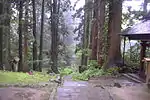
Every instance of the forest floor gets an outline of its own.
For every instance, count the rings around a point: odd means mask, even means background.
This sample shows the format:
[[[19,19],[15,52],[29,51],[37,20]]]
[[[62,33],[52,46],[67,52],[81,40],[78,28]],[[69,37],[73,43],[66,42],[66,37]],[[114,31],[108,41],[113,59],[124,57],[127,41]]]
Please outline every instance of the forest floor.
[[[54,97],[54,95],[53,90],[54,92],[57,88],[57,85],[59,84],[53,83],[41,83],[37,85],[18,86],[16,87],[17,86],[1,87],[0,90],[0,100],[49,100],[50,97]]]
[[[87,81],[74,81],[69,77],[65,77],[62,86],[57,89],[57,93],[56,100],[149,100],[150,96],[150,92],[147,88],[143,83],[137,83],[126,78],[122,77],[108,77],[104,76],[102,77],[92,78]]]
[[[53,79],[54,81],[57,77],[57,75],[52,75],[52,76],[45,73],[34,72],[31,74],[27,73],[11,72],[4,71],[0,71],[0,100],[49,100],[50,96],[52,98],[54,96],[54,92],[57,88],[58,87],[58,83],[54,82]]]
[[[123,77],[108,77],[104,76],[92,78],[89,79],[89,81],[73,81],[71,77],[72,76],[65,76],[62,83],[58,88],[58,84],[54,82],[49,82],[37,84],[29,85],[20,85],[8,86],[4,87],[0,85],[0,100],[149,100],[150,96],[150,92],[147,88],[143,83],[139,83],[132,81],[127,78]]]

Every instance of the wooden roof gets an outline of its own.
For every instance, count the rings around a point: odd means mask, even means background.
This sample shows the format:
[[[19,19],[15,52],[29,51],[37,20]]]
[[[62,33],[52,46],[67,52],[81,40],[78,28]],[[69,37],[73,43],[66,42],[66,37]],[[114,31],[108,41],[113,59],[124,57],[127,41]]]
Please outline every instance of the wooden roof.
[[[121,35],[124,36],[125,36],[132,40],[137,40],[150,41],[150,12],[147,16],[143,17],[143,19],[140,23],[136,24],[131,27],[128,28],[123,31],[122,31]]]

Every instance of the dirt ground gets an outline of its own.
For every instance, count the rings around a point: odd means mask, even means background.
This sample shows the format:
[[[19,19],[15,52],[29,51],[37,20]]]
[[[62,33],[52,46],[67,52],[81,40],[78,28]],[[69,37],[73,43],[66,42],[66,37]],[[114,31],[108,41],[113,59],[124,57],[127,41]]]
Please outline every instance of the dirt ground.
[[[112,97],[116,99],[112,99],[114,100],[150,100],[150,91],[145,84],[146,83],[137,83],[128,79],[129,78],[121,77],[116,78],[108,77],[100,77],[98,78],[94,78],[90,80],[89,79],[89,83],[93,85],[95,87],[100,87],[109,92]]]
[[[43,95],[46,95],[46,92],[44,91],[34,89],[28,88],[18,88],[12,87],[10,88],[1,88],[0,91],[0,100],[44,100],[43,97]]]
[[[120,88],[115,88],[115,87],[110,90],[110,92],[114,95],[115,95],[122,100],[150,100],[150,93],[149,89],[148,91],[146,87],[142,86],[134,86],[130,87],[126,87]]]
[[[28,86],[30,87],[19,87],[21,88],[17,87],[6,87],[0,88],[0,100],[49,100],[50,97],[53,90],[53,89],[57,88],[57,86],[54,82],[54,84],[50,84],[46,86],[41,86],[43,85],[39,86],[40,85],[33,87]]]

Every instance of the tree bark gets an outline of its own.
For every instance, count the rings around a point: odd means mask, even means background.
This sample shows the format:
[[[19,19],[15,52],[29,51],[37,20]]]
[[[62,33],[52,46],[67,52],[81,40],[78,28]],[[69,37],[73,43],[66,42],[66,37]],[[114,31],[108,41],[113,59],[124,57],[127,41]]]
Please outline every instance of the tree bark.
[[[43,35],[44,21],[44,8],[45,0],[42,1],[42,6],[41,19],[41,30],[40,43],[40,48],[39,61],[40,59],[39,66],[39,71],[43,71],[42,70],[41,66],[42,67],[43,53]]]
[[[10,56],[9,51],[9,47],[10,37],[9,39],[10,35],[10,20],[11,16],[10,11],[11,9],[10,8],[11,4],[9,0],[6,0],[5,3],[6,6],[4,8],[5,17],[4,28],[4,34],[5,32],[4,36],[4,40],[3,38],[4,44],[3,43],[4,47],[3,45],[4,49],[3,52],[4,56],[3,54],[4,60],[3,58],[4,62],[3,60],[5,70],[11,70],[10,63],[9,65]]]
[[[92,50],[91,59],[89,60],[97,60],[97,44],[98,30],[98,24],[96,18],[94,18],[92,25]]]
[[[97,43],[97,56],[98,64],[101,66],[103,66],[104,60],[104,55],[103,51],[104,45],[103,37],[104,33],[103,35],[104,31],[104,27],[105,17],[105,5],[106,1],[104,0],[99,0],[98,3],[98,19],[97,17],[98,21],[98,34],[97,38],[98,36]]]
[[[29,21],[29,15],[27,14],[29,14],[28,10],[29,10],[28,6],[29,8],[29,0],[26,0],[25,5],[25,17],[24,30],[24,62],[23,66],[24,64],[23,69],[24,72],[28,72],[29,70],[28,63],[27,65],[28,53],[28,37],[29,33],[28,28],[29,24],[28,19]]]
[[[98,13],[98,0],[94,0],[94,8],[93,12],[94,12],[93,16],[92,27],[92,34],[91,32],[92,36],[91,34],[92,39],[91,37],[92,41],[92,49],[91,60],[97,60],[97,45],[98,31],[98,21],[97,23],[98,19],[97,21]]]
[[[51,13],[51,19],[52,17],[51,22],[51,30],[52,34],[51,47],[51,58],[52,64],[51,69],[52,69],[54,73],[59,73],[58,70],[57,66],[58,68],[58,30],[57,28],[58,26],[57,27],[58,23],[57,23],[59,19],[58,18],[58,13],[57,9],[58,5],[57,6],[58,2],[57,0],[53,0],[53,3]]]
[[[37,40],[36,27],[36,11],[35,4],[35,0],[32,0],[33,14],[33,34],[34,38],[33,47],[33,70],[39,71],[39,68],[37,68],[37,62],[38,58],[37,49]]]
[[[122,12],[122,0],[110,0],[109,3],[109,22],[108,31],[109,41],[108,39],[109,43],[109,47],[107,60],[105,68],[108,68],[113,67],[120,66],[122,65],[121,52],[120,47],[121,43],[121,39],[119,35],[120,31],[121,33],[121,28]]]
[[[92,14],[92,2],[93,4],[92,0],[85,0],[85,7],[84,12],[85,10],[84,17],[84,31],[82,45],[83,53],[82,54],[81,65],[83,66],[87,66],[87,63],[89,55],[87,54],[89,54],[90,42],[91,28]]]
[[[0,70],[3,70],[3,25],[2,21],[4,20],[0,19]],[[0,1],[0,16],[3,15],[3,3],[4,2]]]
[[[22,59],[23,61],[22,57],[23,59],[22,54],[23,49],[22,46],[22,24],[23,10],[23,0],[20,0],[19,3],[19,25],[18,29],[19,35],[19,57],[20,61],[19,59],[18,70],[19,72],[23,70],[23,66]]]

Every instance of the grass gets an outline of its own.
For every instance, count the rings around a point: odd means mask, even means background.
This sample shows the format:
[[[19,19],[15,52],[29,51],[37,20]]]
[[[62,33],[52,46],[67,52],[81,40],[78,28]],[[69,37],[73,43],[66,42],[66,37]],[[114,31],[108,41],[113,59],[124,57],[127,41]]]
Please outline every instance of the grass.
[[[0,83],[9,84],[13,84],[17,83],[18,85],[18,83],[23,84],[21,83],[26,84],[31,84],[32,82],[32,84],[41,82],[45,82],[49,81],[49,79],[54,77],[53,75],[53,77],[47,74],[38,72],[33,72],[33,75],[29,75],[28,73],[16,72],[10,72],[4,71],[0,71]]]

